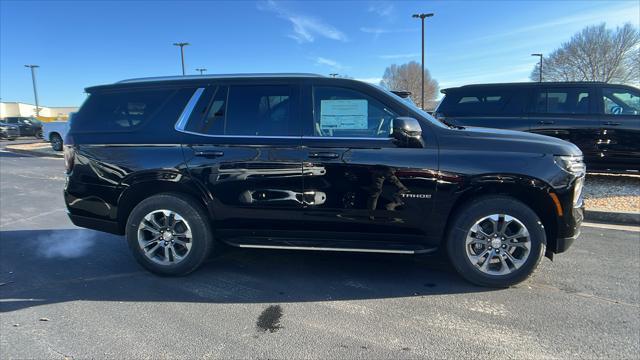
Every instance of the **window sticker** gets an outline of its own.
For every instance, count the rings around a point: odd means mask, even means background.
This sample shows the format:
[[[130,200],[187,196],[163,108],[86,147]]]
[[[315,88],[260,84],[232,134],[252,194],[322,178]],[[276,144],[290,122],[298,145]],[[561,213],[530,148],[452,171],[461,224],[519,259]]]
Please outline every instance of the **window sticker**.
[[[321,129],[345,129],[349,130],[362,129],[368,129],[368,105],[367,100],[321,100],[320,123]]]

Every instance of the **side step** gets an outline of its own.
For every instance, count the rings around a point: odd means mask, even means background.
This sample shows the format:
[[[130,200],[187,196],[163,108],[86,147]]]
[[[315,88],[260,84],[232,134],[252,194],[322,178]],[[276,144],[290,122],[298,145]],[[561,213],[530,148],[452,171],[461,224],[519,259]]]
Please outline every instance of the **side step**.
[[[423,246],[410,244],[395,244],[390,246],[380,247],[381,244],[376,242],[353,242],[330,240],[312,240],[308,241],[280,239],[276,240],[272,238],[267,239],[263,238],[243,237],[241,238],[226,239],[224,242],[231,246],[243,248],[273,249],[292,250],[323,251],[349,252],[372,253],[407,254],[422,254],[435,252],[438,248],[428,248]]]

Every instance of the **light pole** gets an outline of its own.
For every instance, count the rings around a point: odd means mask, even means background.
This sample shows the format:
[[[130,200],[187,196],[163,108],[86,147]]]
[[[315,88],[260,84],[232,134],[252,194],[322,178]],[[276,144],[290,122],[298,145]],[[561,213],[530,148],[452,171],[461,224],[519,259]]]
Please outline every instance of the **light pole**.
[[[533,53],[535,54],[531,54],[531,56],[538,56],[540,60],[539,61],[539,82],[542,82],[543,78],[543,54],[539,53]]]
[[[174,46],[179,46],[180,48],[181,56],[182,70],[182,74],[184,77],[185,73],[184,56],[184,46],[186,46],[191,45],[187,42],[179,42],[177,43],[173,43]]]
[[[208,70],[205,68],[196,68],[195,70],[200,72],[200,75],[204,75],[202,74]]]
[[[39,103],[38,98],[36,81],[35,72],[35,68],[39,68],[39,65],[35,65],[32,64],[28,65],[24,65],[25,67],[30,68],[31,72],[33,88],[35,100],[36,110],[36,118],[39,117]]]
[[[421,85],[421,106],[424,111],[424,76],[425,68],[424,53],[425,55],[424,46],[424,19],[428,17],[431,17],[435,14],[431,13],[420,13],[418,14],[413,14],[412,17],[415,18],[419,18],[421,19],[422,29],[422,71],[421,80],[422,78]]]
[[[335,73],[330,73],[329,75],[333,78],[334,78],[339,74]]]

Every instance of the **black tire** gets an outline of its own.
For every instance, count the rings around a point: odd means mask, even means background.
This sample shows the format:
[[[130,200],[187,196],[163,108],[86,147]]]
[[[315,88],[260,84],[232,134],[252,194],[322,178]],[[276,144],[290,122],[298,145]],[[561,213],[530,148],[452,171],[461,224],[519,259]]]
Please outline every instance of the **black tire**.
[[[451,263],[459,274],[468,281],[476,285],[500,288],[508,287],[526,280],[533,272],[541,260],[545,252],[546,240],[545,230],[539,218],[533,210],[521,202],[511,197],[497,195],[484,197],[473,200],[461,208],[454,217],[447,235],[447,250]],[[466,243],[467,235],[476,222],[491,214],[506,214],[519,220],[527,228],[529,235],[530,247],[528,256],[519,268],[513,268],[512,272],[504,275],[496,275],[485,273],[473,264],[467,254],[468,247]],[[507,258],[503,248],[503,252],[500,256]]]
[[[50,135],[50,140],[53,150],[58,151],[62,151],[63,149],[63,141],[62,137],[58,134],[54,133]]]
[[[165,193],[152,196],[142,201],[132,210],[127,221],[126,230],[126,238],[134,257],[143,267],[152,272],[160,275],[175,276],[185,275],[197,269],[208,257],[214,246],[214,241],[210,222],[207,214],[203,208],[198,204],[196,200],[186,195],[170,193]],[[147,257],[138,242],[138,228],[146,215],[157,210],[168,210],[177,213],[187,222],[191,230],[192,237],[190,250],[182,260],[173,264],[158,264]]]

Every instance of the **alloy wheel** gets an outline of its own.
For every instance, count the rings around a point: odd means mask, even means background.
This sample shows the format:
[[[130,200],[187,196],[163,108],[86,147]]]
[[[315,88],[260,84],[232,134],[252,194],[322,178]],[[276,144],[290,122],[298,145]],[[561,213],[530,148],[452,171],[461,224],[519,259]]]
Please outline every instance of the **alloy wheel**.
[[[515,217],[505,214],[493,214],[484,217],[477,221],[467,233],[465,247],[468,260],[480,271],[489,275],[506,275],[515,271],[525,264],[531,252],[531,241],[529,232],[525,225]]]
[[[147,214],[140,223],[138,229],[138,243],[143,253],[147,258],[155,263],[162,265],[174,265],[184,260],[192,249],[192,234],[190,226],[182,216],[175,212],[170,210],[156,210]]]

